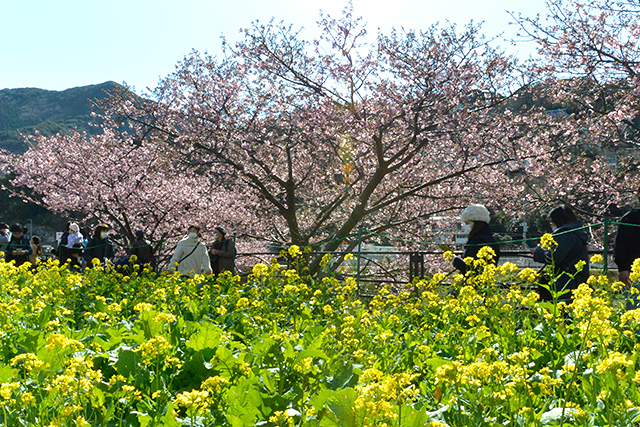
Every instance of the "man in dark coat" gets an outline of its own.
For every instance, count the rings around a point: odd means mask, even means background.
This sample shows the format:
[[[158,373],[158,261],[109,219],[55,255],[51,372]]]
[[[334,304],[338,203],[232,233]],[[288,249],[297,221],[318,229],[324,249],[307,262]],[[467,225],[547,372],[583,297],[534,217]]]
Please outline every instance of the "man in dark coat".
[[[7,253],[5,258],[6,262],[15,261],[15,265],[19,266],[29,261],[29,256],[31,255],[32,251],[31,245],[28,238],[24,235],[22,226],[18,224],[15,224],[11,226],[10,230],[12,234],[9,242],[7,245]]]
[[[618,268],[619,276],[619,280],[627,285],[631,284],[629,278],[632,264],[634,260],[640,258],[640,209],[636,208],[626,213],[620,220],[621,225],[619,225],[615,240],[614,249],[614,260]],[[636,194],[640,203],[640,188]]]
[[[555,278],[555,291],[559,292],[563,290],[574,290],[581,284],[586,282],[589,276],[589,258],[587,246],[588,236],[581,223],[569,207],[561,206],[553,210],[549,215],[551,222],[557,227],[552,234],[557,246],[552,250],[545,249],[539,246],[533,250],[534,261],[548,265],[553,264],[553,274]],[[551,292],[540,286],[539,291],[541,300],[548,301],[553,299]],[[563,294],[559,299],[566,300],[572,300],[572,293]],[[578,272],[575,265],[584,260],[585,266]]]
[[[154,256],[153,255],[154,251],[152,246],[150,244],[144,237],[144,233],[142,230],[138,230],[135,232],[136,240],[132,244],[130,251],[129,256],[135,255],[137,259],[134,263],[138,265],[143,266],[146,264],[150,265],[153,268],[155,268]]]

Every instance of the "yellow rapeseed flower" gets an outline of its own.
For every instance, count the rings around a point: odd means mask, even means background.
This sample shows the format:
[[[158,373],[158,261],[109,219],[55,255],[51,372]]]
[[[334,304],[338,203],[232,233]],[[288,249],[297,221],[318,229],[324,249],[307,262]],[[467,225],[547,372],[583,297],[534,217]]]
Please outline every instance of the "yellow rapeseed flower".
[[[201,385],[201,389],[209,391],[214,393],[220,391],[224,386],[228,385],[228,380],[222,377],[218,376],[213,376],[206,379]]]
[[[271,417],[269,418],[269,422],[273,423],[279,426],[293,426],[294,422],[293,418],[285,411],[275,411]]]
[[[556,248],[558,244],[550,233],[546,233],[541,237],[540,246],[543,248],[547,250],[552,250]]]
[[[487,261],[491,261],[495,259],[496,256],[495,252],[493,248],[489,246],[485,246],[481,247],[477,254],[477,258],[483,260]]]
[[[301,251],[299,246],[295,245],[291,245],[288,249],[288,252],[290,256],[294,258],[302,255],[302,251]]]
[[[35,368],[40,368],[44,366],[44,362],[38,359],[36,355],[32,353],[24,353],[19,355],[18,355],[11,359],[11,366],[15,367],[22,366],[25,370],[30,371]]]
[[[162,312],[164,313],[160,313],[154,317],[154,321],[161,323],[173,323],[177,321],[176,316],[170,313],[166,313]]]
[[[619,369],[623,369],[629,367],[633,365],[633,361],[629,359],[626,355],[616,351],[611,351],[607,358],[603,360],[597,365],[596,369],[596,373],[601,374],[607,372],[614,372]]]
[[[253,267],[252,272],[253,276],[257,278],[260,277],[264,276],[268,274],[268,266],[263,263],[258,263]]]
[[[194,390],[187,392],[183,392],[177,395],[174,403],[178,406],[184,407],[188,410],[192,410],[197,413],[208,413],[207,407],[208,407],[210,403],[209,396],[209,392],[204,390]]]
[[[143,302],[140,302],[134,306],[134,311],[141,313],[144,312],[151,310],[153,307],[154,306],[149,303]]]
[[[140,346],[133,351],[140,352],[144,358],[152,359],[155,360],[162,357],[163,358],[171,352],[172,348],[171,344],[162,336],[156,336],[139,345]]]
[[[45,349],[52,350],[56,348],[63,349],[71,348],[74,351],[76,351],[84,348],[83,344],[76,340],[68,338],[60,333],[55,333],[48,336],[47,335]]]

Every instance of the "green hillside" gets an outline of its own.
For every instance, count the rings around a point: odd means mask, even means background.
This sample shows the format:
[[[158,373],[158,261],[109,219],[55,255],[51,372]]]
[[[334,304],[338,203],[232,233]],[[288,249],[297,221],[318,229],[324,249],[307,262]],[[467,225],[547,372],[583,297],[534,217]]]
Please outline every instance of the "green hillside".
[[[5,89],[0,91],[0,148],[6,149],[13,152],[22,152],[27,148],[20,134],[32,134],[36,130],[47,136],[76,127],[78,130],[90,133],[97,133],[98,129],[88,124],[94,119],[90,116],[92,105],[91,100],[105,98],[108,91],[112,90],[119,85],[114,82],[106,82],[101,84],[78,87],[60,91],[52,91],[34,88]]]

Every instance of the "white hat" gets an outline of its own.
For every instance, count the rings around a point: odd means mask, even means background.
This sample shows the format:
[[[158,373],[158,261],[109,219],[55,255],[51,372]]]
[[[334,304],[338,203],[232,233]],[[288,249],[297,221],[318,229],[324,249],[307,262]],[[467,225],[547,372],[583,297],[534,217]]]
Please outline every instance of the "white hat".
[[[490,223],[490,214],[486,207],[482,205],[478,204],[474,204],[467,207],[462,213],[460,217],[461,221],[465,223],[469,221],[481,221],[486,223]]]
[[[77,223],[72,223],[69,225],[69,229],[75,233],[79,232],[79,227]]]

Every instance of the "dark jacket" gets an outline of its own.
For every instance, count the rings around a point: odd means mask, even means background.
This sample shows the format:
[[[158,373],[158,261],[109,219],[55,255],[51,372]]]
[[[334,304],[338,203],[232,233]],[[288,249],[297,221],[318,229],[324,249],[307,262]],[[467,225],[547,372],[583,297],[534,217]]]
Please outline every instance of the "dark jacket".
[[[133,242],[130,251],[129,255],[136,255],[137,259],[136,263],[140,265],[148,264],[155,268],[154,261],[153,252],[154,252],[153,248],[147,240],[143,239],[140,239]]]
[[[62,264],[66,262],[67,260],[71,259],[70,248],[67,247],[68,241],[68,237],[69,233],[66,230],[62,235],[57,247],[56,255]]]
[[[112,259],[114,255],[113,247],[112,242],[108,239],[103,239],[94,236],[89,242],[84,252],[84,258],[87,264],[86,267],[92,267],[92,260],[95,258],[99,259],[102,264],[108,259]]]
[[[629,224],[636,224],[639,226],[627,225],[619,225],[615,240],[614,249],[614,259],[619,271],[630,271],[632,263],[635,259],[640,258],[640,209],[632,209],[620,219],[620,223]]]
[[[534,261],[548,265],[554,263],[554,269],[553,273],[556,278],[556,289],[559,291],[565,289],[577,289],[578,285],[586,282],[589,276],[589,257],[587,248],[588,236],[586,230],[574,230],[582,227],[582,223],[576,220],[560,227],[553,232],[553,236],[558,245],[553,252],[547,250],[539,247],[534,252]],[[581,260],[587,263],[580,272],[576,273],[575,265]],[[572,299],[571,294],[566,294],[560,299]],[[542,299],[548,300],[551,295],[541,295]],[[573,279],[570,276],[576,275]]]
[[[469,267],[463,260],[468,257],[476,258],[478,253],[482,247],[489,246],[493,249],[496,255],[493,263],[497,264],[500,256],[500,250],[499,245],[495,240],[490,226],[487,223],[477,234],[468,240],[464,247],[464,251],[462,258],[458,257],[454,258],[453,263],[454,267],[463,273],[467,272]]]
[[[210,249],[217,249],[219,254],[213,254],[210,252],[211,265],[213,274],[219,274],[225,271],[235,272],[235,259],[236,253],[235,244],[233,239],[228,238],[214,243]]]
[[[13,234],[7,246],[7,252],[5,256],[6,263],[15,260],[15,265],[19,266],[29,261],[29,256],[31,255],[32,251],[31,245],[28,238],[24,235],[18,238]],[[22,250],[26,252],[21,255],[13,255],[13,250]]]

